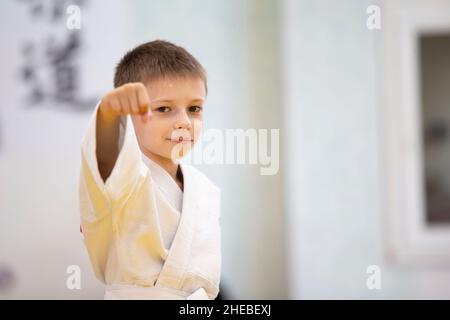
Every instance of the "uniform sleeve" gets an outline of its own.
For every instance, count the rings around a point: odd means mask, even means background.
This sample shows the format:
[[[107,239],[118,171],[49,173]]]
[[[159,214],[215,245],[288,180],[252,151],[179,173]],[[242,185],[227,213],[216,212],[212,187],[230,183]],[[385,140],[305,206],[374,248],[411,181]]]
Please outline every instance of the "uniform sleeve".
[[[104,182],[99,172],[96,154],[96,125],[98,108],[100,103],[98,103],[92,115],[82,141],[82,148],[81,152],[82,164],[82,178],[86,180],[89,194],[94,195],[101,202],[119,201],[130,193],[142,172],[142,167],[141,152],[138,145],[131,119],[129,116],[121,116],[120,126],[119,149],[119,154],[113,169],[109,177]]]
[[[92,265],[97,278],[104,282],[110,257],[109,251],[114,231],[117,224],[116,214],[125,202],[136,189],[141,177],[144,173],[142,164],[141,155],[130,116],[121,117],[121,135],[119,139],[119,155],[110,175],[104,183],[99,171],[96,154],[96,124],[99,105],[98,103],[91,117],[81,145],[81,167],[79,179],[79,203],[81,228]]]

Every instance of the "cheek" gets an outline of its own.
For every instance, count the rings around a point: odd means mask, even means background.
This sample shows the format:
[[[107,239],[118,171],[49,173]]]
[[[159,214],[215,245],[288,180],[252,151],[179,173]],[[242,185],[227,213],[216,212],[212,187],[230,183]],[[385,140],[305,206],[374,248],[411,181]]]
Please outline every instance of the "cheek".
[[[203,129],[203,121],[201,120],[194,120],[193,123],[193,131],[194,135],[198,138],[198,137],[201,133]]]
[[[148,146],[151,141],[150,141],[149,137],[151,137],[153,133],[152,130],[153,126],[149,126],[149,122],[145,123],[144,123],[140,117],[140,116],[135,115],[131,115],[132,120],[135,131],[138,139],[140,143],[146,146]]]
[[[161,138],[166,138],[168,135],[170,138],[170,125],[168,126],[166,122],[161,119],[152,119],[146,123],[145,128],[145,132],[148,137],[152,137],[154,141],[161,140]]]

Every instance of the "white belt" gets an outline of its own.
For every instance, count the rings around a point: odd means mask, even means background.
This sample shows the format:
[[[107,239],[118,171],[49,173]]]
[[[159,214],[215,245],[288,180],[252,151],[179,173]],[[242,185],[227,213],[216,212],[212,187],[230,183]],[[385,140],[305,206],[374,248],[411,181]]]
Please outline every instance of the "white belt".
[[[115,284],[111,285],[106,285],[104,300],[149,300],[153,299],[160,300],[210,300],[210,299],[203,288],[198,289],[192,293],[188,293],[184,291],[170,288],[160,287],[146,287],[134,285],[123,285]]]

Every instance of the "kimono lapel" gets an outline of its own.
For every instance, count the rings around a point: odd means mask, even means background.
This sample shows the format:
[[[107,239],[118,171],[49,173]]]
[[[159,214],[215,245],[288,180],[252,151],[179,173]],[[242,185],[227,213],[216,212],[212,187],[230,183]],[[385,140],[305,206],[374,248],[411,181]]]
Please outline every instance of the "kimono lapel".
[[[184,190],[182,210],[178,227],[165,262],[155,285],[159,287],[167,287],[177,289],[181,288],[183,277],[191,258],[191,252],[197,221],[197,216],[198,206],[195,197],[195,189],[194,180],[191,179],[190,171],[189,167],[180,163],[184,181]]]

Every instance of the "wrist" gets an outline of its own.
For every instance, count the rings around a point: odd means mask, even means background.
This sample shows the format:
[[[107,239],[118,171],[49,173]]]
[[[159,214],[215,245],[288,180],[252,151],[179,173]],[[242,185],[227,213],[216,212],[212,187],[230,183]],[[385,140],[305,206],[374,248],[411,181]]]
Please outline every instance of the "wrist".
[[[103,119],[107,121],[113,121],[119,118],[119,115],[114,114],[111,112],[106,110],[105,105],[104,107],[103,102],[101,102],[99,108],[98,113],[99,111],[99,116]]]

